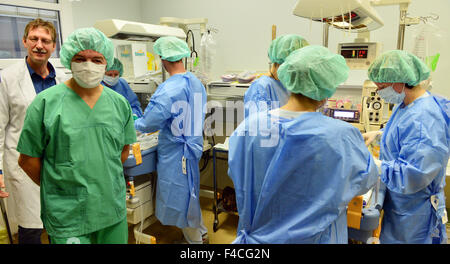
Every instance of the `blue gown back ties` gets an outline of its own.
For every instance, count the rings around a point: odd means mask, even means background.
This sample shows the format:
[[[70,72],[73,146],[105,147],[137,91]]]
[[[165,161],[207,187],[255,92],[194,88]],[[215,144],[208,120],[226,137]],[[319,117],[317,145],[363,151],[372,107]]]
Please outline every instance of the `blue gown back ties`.
[[[344,122],[327,117],[317,112],[303,114],[292,120],[275,117],[267,112],[261,112],[247,118],[238,127],[230,138],[229,145],[229,175],[233,181],[236,191],[236,197],[239,215],[239,224],[235,243],[348,243],[347,229],[346,206],[353,197],[364,194],[375,185],[378,175],[378,171],[358,129]],[[255,127],[259,132],[255,133]]]
[[[158,141],[157,154],[158,158],[157,165],[157,171],[156,216],[163,225],[173,225],[180,228],[189,227],[195,228],[200,227],[201,219],[201,212],[199,200],[199,180],[200,174],[198,164],[203,151],[203,137],[202,133],[206,108],[206,93],[204,85],[190,72],[183,74],[177,74],[172,76],[157,88],[146,109],[143,117],[135,120],[135,128],[140,131],[148,133],[160,130]]]
[[[257,103],[262,102],[267,105],[267,110],[278,108],[286,104],[290,96],[290,92],[283,86],[281,82],[270,77],[266,76],[261,76],[252,83],[245,93],[244,97],[245,111],[245,118],[249,116],[251,111],[263,111],[266,109]],[[277,103],[273,106],[272,103]]]
[[[380,159],[383,160],[381,179],[385,186],[384,212],[384,216],[380,238],[381,243],[443,243],[447,241],[446,228],[442,220],[445,213],[445,201],[444,192],[446,168],[449,156],[450,133],[449,129],[450,119],[450,101],[440,97],[431,95],[415,100],[412,104],[405,107],[401,104],[395,108],[391,117],[385,128],[381,141]],[[438,200],[438,205],[435,210],[431,202],[434,198]]]

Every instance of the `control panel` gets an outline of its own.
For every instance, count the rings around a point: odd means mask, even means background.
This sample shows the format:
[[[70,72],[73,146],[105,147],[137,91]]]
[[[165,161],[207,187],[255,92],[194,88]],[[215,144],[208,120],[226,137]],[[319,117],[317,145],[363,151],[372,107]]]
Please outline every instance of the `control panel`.
[[[368,119],[369,125],[379,125],[383,123],[384,108],[387,106],[377,93],[377,87],[372,81],[366,80],[363,86],[362,96],[363,100],[362,105],[362,109],[364,117],[361,121],[364,122]]]

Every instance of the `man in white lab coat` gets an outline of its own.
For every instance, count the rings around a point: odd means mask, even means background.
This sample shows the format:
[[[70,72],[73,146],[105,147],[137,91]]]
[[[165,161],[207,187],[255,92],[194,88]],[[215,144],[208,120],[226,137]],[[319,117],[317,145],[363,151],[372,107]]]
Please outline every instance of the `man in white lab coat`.
[[[40,218],[40,197],[39,188],[25,173],[18,165],[19,154],[16,150],[17,145],[22,128],[27,108],[38,93],[67,79],[63,71],[54,68],[48,60],[56,47],[56,31],[52,23],[40,19],[36,19],[27,24],[22,41],[28,55],[21,61],[2,70],[0,74],[0,198],[7,197],[9,208],[13,206],[14,210],[8,209],[10,213],[14,211],[18,227],[19,244],[41,244],[41,235],[44,228]],[[6,192],[4,189],[6,184]]]

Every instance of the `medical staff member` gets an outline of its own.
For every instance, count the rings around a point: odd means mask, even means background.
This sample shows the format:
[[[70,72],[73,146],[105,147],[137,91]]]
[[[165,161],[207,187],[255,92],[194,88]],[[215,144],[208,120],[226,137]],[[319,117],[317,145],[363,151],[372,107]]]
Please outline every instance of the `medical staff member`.
[[[277,71],[282,83],[291,93],[287,104],[280,108],[254,114],[245,119],[232,134],[229,141],[229,175],[234,183],[239,216],[239,223],[235,243],[294,243],[348,243],[346,207],[352,198],[365,193],[376,184],[377,176],[377,169],[358,129],[345,122],[325,116],[316,110],[336,91],[336,87],[347,79],[349,70],[343,57],[333,53],[321,46],[307,46],[291,53]]]
[[[382,133],[380,146],[381,180],[385,187],[384,200],[384,215],[380,239],[380,243],[447,243],[447,237],[445,224],[447,220],[444,195],[445,173],[449,155],[449,123],[450,119],[449,100],[433,95],[426,91],[430,70],[419,58],[406,51],[394,50],[383,53],[373,62],[368,71],[369,77],[378,87],[377,92],[384,101],[396,105],[391,116]],[[371,138],[382,131],[370,133],[365,135],[367,139]]]
[[[182,59],[191,55],[186,42],[174,37],[161,37],[154,44],[153,49],[161,58],[165,70],[169,73],[170,77],[158,87],[145,110],[143,117],[135,121],[135,129],[145,133],[154,132],[160,130],[159,134],[157,152],[158,156],[157,171],[156,216],[163,225],[173,225],[182,229],[186,242],[194,244],[207,243],[207,230],[203,223],[199,200],[199,182],[200,174],[198,165],[203,151],[203,138],[202,133],[206,108],[206,94],[204,86],[193,74],[185,70]]]
[[[252,112],[261,111],[265,109],[279,108],[280,107],[287,103],[290,93],[282,84],[278,78],[277,71],[279,67],[290,53],[305,46],[309,45],[307,41],[301,36],[293,34],[281,36],[273,40],[268,51],[268,56],[271,62],[271,66],[269,71],[268,76],[264,75],[254,81],[247,90],[244,95],[245,113],[245,118]]]
[[[3,172],[5,177],[8,193],[0,190],[0,197],[12,195],[7,199],[11,214],[18,224],[18,244],[40,244],[43,225],[40,216],[40,206],[39,189],[16,163],[20,155],[16,150],[17,144],[22,128],[27,108],[37,94],[52,86],[67,80],[65,73],[55,67],[48,61],[56,47],[57,35],[54,25],[50,22],[39,19],[35,19],[27,24],[25,28],[22,43],[27,51],[27,56],[19,62],[4,69],[0,75],[0,188],[5,186]]]
[[[62,46],[60,54],[61,62],[66,68],[72,71],[72,78],[65,82],[52,87],[37,95],[28,108],[17,149],[21,154],[18,161],[20,166],[41,189],[41,217],[52,244],[81,243],[85,244],[96,243],[105,243],[124,244],[128,243],[128,232],[126,202],[126,190],[122,164],[129,155],[129,145],[137,140],[130,105],[124,97],[100,84],[105,72],[107,65],[113,65],[114,49],[112,42],[99,30],[92,28],[82,28],[72,32]]]
[[[120,94],[126,98],[130,104],[133,112],[134,119],[136,119],[143,116],[140,103],[136,95],[132,90],[125,79],[121,78],[123,74],[123,66],[121,62],[116,58],[114,58],[114,62],[112,66],[106,71],[102,83],[104,85]]]

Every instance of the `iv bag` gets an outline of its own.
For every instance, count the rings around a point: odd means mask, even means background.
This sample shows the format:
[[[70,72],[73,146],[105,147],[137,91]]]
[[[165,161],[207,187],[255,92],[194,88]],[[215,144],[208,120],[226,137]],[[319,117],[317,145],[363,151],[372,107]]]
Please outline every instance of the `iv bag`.
[[[412,53],[421,59],[431,70],[433,72],[436,70],[440,55],[441,48],[441,44],[443,40],[441,30],[436,26],[431,23],[427,22],[427,23],[420,25],[414,35],[414,45]]]
[[[208,32],[202,35],[200,46],[200,70],[203,74],[204,77],[209,81],[211,78],[211,73],[215,56],[216,52],[216,42],[213,37],[211,32],[209,30]]]

